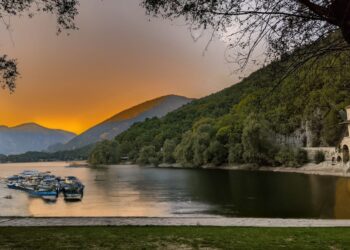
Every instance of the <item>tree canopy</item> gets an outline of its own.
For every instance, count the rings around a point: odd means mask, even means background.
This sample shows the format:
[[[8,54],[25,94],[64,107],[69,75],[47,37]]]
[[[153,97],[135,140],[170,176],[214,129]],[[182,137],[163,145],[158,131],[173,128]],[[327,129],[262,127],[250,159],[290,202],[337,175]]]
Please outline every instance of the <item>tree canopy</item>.
[[[332,43],[320,48],[302,53],[303,58],[299,58],[297,64],[331,53],[348,50],[350,43],[350,1],[346,0],[165,0],[143,0],[142,4],[146,9],[148,14],[171,19],[183,16],[193,30],[212,29],[214,34],[224,35],[230,44],[228,48],[228,60],[237,62],[241,68],[246,65],[255,49],[265,40],[267,46],[266,51],[267,60],[277,58],[310,44],[339,30],[342,35],[337,37]]]
[[[77,29],[74,19],[78,13],[79,0],[4,0],[0,2],[0,17],[6,29],[11,25],[5,21],[14,16],[27,15],[31,17],[40,12],[48,13],[56,16],[57,22],[57,32],[58,34],[65,30],[73,30]],[[16,84],[16,80],[19,76],[19,72],[17,68],[17,60],[9,58],[5,55],[1,55],[0,58],[0,85],[3,89],[7,88],[10,92],[14,91]]]

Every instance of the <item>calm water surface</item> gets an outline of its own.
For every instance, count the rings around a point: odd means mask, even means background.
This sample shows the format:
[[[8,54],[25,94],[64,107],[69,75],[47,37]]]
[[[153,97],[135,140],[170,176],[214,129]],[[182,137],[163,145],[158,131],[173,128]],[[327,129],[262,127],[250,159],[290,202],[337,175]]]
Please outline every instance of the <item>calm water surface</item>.
[[[54,174],[61,176],[73,175],[79,177],[86,187],[83,202],[65,202],[61,196],[56,203],[47,203],[40,199],[28,197],[26,193],[16,190],[7,189],[3,183],[0,184],[0,216],[162,216],[215,216],[250,217],[307,218],[350,218],[350,178],[345,178],[284,173],[233,171],[217,170],[173,169],[144,168],[136,166],[112,166],[98,169],[88,168],[68,168],[66,163],[0,164],[0,177],[6,177],[20,172],[27,169],[36,169],[40,171],[50,171]],[[2,197],[10,194],[14,199],[8,200]]]

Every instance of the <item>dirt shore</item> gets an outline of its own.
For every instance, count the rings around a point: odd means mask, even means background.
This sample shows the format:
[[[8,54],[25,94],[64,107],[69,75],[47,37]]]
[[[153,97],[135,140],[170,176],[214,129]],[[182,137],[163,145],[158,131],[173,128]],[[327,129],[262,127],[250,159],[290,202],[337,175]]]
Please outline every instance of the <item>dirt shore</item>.
[[[286,167],[256,167],[249,165],[222,166],[219,167],[215,166],[202,166],[201,169],[210,169],[233,170],[256,171],[278,172],[297,173],[303,174],[322,175],[335,176],[346,177],[350,177],[350,174],[348,166],[341,164],[336,164],[334,165],[330,162],[324,162],[319,164],[310,163],[298,168]],[[175,164],[176,165],[162,164],[158,168],[185,168],[185,167]]]
[[[128,217],[84,217],[43,218],[23,217],[10,218],[2,217],[0,220],[0,227],[26,227],[41,226],[39,227],[53,226],[57,227],[62,226],[219,226],[242,227],[350,227],[350,220],[331,220],[309,219],[281,219],[259,218],[237,218],[215,217],[196,217],[178,218],[174,217],[164,218],[154,218],[147,217],[143,218],[139,217],[132,218]]]

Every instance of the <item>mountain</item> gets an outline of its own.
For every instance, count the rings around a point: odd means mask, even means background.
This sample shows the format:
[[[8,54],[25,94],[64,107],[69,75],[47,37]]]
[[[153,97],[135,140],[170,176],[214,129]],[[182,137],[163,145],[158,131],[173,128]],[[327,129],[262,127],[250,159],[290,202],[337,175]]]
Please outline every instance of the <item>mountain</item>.
[[[66,131],[53,129],[49,129],[34,123],[28,123],[12,127],[0,126],[0,154],[4,154],[6,155],[13,154],[17,154],[24,153],[28,151],[39,151],[46,150],[50,145],[58,143],[64,143],[70,140],[77,135]]]
[[[98,144],[90,155],[89,161],[94,164],[118,163],[127,156],[131,161],[146,164],[171,163],[176,162],[185,165],[197,166],[208,164],[249,163],[271,165],[286,164],[289,160],[291,165],[303,158],[304,153],[294,150],[304,146],[335,146],[343,133],[344,129],[341,124],[344,118],[343,113],[344,107],[350,104],[350,77],[349,50],[339,53],[321,56],[314,61],[308,62],[285,77],[285,72],[291,69],[291,63],[297,58],[293,54],[286,56],[282,60],[274,62],[260,69],[233,86],[211,95],[194,101],[187,105],[170,113],[159,119],[153,119],[137,124],[118,136],[112,141]],[[304,48],[305,52],[310,48]],[[325,39],[324,43],[330,42]],[[309,46],[319,46],[315,44]]]
[[[102,140],[111,140],[116,136],[129,128],[135,123],[144,121],[148,118],[157,117],[161,117],[174,110],[192,101],[192,99],[180,96],[172,95],[168,95],[147,101],[117,114],[93,127],[89,129],[80,135],[74,138],[64,145],[55,145],[50,147],[48,151],[55,152],[53,151],[72,150],[83,147],[87,145],[95,143]]]

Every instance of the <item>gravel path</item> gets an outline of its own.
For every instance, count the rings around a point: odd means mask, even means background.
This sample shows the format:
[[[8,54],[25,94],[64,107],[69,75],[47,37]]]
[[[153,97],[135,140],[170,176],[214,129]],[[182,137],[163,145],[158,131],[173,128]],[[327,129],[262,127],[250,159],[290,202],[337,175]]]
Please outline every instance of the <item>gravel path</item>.
[[[223,226],[246,227],[350,227],[350,220],[329,220],[307,219],[278,219],[256,218],[234,218],[212,217],[188,218],[141,218],[113,217],[82,217],[46,218],[20,217],[12,218],[1,217],[0,220],[0,227],[15,227],[48,226]]]

